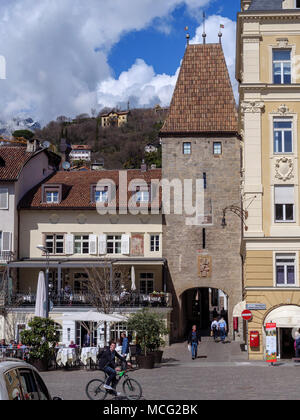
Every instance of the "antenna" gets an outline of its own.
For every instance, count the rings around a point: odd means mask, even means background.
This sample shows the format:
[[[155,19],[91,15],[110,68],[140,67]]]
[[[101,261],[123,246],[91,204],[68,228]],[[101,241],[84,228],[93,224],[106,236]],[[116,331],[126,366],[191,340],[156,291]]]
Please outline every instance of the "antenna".
[[[189,45],[190,37],[189,33],[186,34],[187,45]],[[189,29],[187,25],[185,28],[185,31],[188,31]]]
[[[42,144],[43,147],[47,149],[48,148],[49,148],[51,144],[49,143],[51,142],[46,141],[45,140]]]
[[[207,38],[205,25],[206,23],[206,15],[204,11],[203,14],[203,35],[202,33],[203,41],[204,46],[206,43],[206,36]]]

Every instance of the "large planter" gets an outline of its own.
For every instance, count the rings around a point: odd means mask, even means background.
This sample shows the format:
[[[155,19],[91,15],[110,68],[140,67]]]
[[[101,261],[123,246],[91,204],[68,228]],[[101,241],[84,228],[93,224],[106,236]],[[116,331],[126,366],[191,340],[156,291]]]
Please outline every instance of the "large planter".
[[[158,364],[160,364],[162,361],[163,351],[159,350],[157,350],[152,353],[154,357],[154,362]]]
[[[48,371],[48,359],[32,359],[30,363],[39,371],[42,372]]]
[[[154,355],[150,354],[145,355],[138,355],[137,358],[137,363],[140,369],[153,369],[154,367],[155,362]]]

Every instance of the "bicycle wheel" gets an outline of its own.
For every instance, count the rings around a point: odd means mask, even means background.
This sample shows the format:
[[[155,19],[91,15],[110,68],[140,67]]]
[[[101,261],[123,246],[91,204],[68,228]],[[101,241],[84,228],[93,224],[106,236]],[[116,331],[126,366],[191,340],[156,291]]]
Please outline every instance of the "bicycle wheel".
[[[142,394],[142,388],[140,384],[134,379],[129,378],[125,380],[123,384],[123,391],[126,396],[129,400],[138,400],[141,398]]]
[[[106,390],[103,387],[105,383],[104,381],[98,379],[94,379],[89,382],[86,387],[86,393],[87,395],[90,400],[103,400],[106,398],[107,394]]]

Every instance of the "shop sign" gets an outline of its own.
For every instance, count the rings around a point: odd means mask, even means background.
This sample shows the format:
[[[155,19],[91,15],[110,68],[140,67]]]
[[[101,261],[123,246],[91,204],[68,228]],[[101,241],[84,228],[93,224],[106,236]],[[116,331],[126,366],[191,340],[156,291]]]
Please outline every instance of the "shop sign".
[[[267,323],[266,326],[266,361],[269,363],[273,363],[277,362],[277,335],[276,324],[274,323]]]
[[[251,304],[246,304],[246,309],[251,310],[266,310],[266,304],[256,303],[249,303]]]

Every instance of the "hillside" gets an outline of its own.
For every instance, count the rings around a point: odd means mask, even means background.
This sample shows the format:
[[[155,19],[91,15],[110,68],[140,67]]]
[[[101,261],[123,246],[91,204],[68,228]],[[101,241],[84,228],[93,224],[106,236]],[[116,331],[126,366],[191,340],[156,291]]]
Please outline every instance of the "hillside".
[[[65,117],[58,117],[56,121],[52,121],[42,129],[36,131],[36,137],[49,141],[59,153],[60,138],[66,138],[70,144],[83,144],[91,146],[93,152],[92,161],[96,161],[103,157],[105,169],[122,169],[139,168],[143,159],[149,164],[156,164],[159,168],[161,165],[161,154],[159,140],[159,133],[167,113],[163,111],[158,112],[154,109],[132,109],[128,117],[128,123],[120,128],[116,127],[101,127],[101,121],[99,117],[91,117],[85,114],[77,117],[76,119],[71,121]],[[145,153],[144,147],[150,143],[158,147],[158,153]]]

